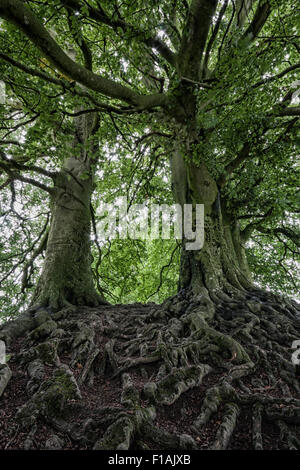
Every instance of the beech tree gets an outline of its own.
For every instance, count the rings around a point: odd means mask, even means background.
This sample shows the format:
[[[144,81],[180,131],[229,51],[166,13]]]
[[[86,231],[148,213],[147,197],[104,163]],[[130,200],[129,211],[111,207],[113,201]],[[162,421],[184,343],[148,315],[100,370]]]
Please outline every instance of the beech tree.
[[[0,0],[1,34],[0,65],[7,98],[1,108],[1,185],[8,213],[13,216],[16,193],[25,191],[30,208],[46,192],[51,210],[38,216],[35,241],[29,236],[25,253],[8,256],[4,246],[3,254],[5,282],[14,269],[23,269],[23,291],[32,290],[31,313],[47,307],[55,314],[70,305],[95,307],[122,298],[117,286],[130,275],[130,253],[135,252],[137,258],[147,260],[150,273],[163,260],[156,276],[156,285],[147,281],[147,298],[157,294],[166,281],[163,297],[174,294],[147,318],[157,327],[164,321],[164,336],[156,332],[157,345],[147,356],[140,349],[141,357],[112,367],[117,374],[140,363],[164,362],[159,378],[169,373],[166,387],[159,388],[157,403],[171,404],[189,387],[187,367],[193,362],[199,369],[191,375],[194,387],[208,371],[199,361],[228,370],[226,380],[209,393],[193,428],[199,430],[223,401],[227,403],[225,413],[226,427],[216,437],[215,448],[225,448],[233,432],[241,401],[231,383],[259,370],[258,363],[276,352],[281,370],[288,361],[286,349],[298,338],[297,307],[295,302],[265,291],[262,287],[294,295],[297,291],[297,250],[299,243],[297,192],[298,168],[296,160],[299,141],[299,11],[293,1],[267,0],[170,0],[142,2],[59,0],[51,2]],[[186,241],[163,244],[159,241],[150,249],[137,242],[124,244],[125,258],[120,262],[121,243],[111,242],[106,262],[98,240],[96,208],[101,200],[109,201],[122,194],[130,195],[130,203],[149,199],[172,204],[205,204],[205,241],[201,250],[186,250]],[[34,327],[27,317],[24,325],[8,324],[3,330],[8,338]],[[260,409],[255,408],[255,448],[261,448]],[[286,383],[299,392],[293,365],[289,363]],[[176,395],[166,393],[169,382],[184,383]],[[114,262],[123,275],[110,280],[109,272]],[[115,429],[110,429],[108,436],[97,448],[111,445]],[[282,424],[281,431],[292,447],[294,438]],[[141,336],[144,342],[151,341],[151,331],[145,327]],[[142,423],[132,422],[132,436]],[[125,375],[124,388],[131,389],[130,380]],[[175,284],[180,250],[179,280]],[[18,260],[10,271],[9,265],[15,256]],[[265,368],[268,376],[273,376],[270,365]],[[101,279],[101,269],[107,273],[107,279]],[[155,435],[147,423],[149,436]],[[270,403],[264,397],[260,406]],[[111,350],[107,360],[113,362]]]

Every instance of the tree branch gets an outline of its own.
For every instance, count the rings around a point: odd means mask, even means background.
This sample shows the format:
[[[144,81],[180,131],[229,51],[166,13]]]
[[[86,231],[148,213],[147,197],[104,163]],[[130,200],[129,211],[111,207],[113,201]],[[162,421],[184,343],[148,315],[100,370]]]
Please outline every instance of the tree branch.
[[[68,22],[70,31],[75,41],[80,48],[82,52],[84,59],[84,64],[87,69],[92,71],[93,64],[93,60],[92,53],[89,47],[82,34],[78,18],[74,15],[72,15],[72,9],[67,7]]]
[[[272,229],[265,229],[262,227],[257,227],[257,230],[262,233],[271,234],[277,234],[279,233],[285,236],[291,240],[292,240],[294,244],[298,247],[300,247],[300,236],[292,230],[288,228],[284,227]]]
[[[22,171],[32,171],[42,175],[53,179],[57,176],[55,172],[51,172],[43,168],[33,165],[26,166],[21,164],[15,160],[7,158],[4,153],[0,150],[0,154],[2,159],[4,160],[1,167],[5,172],[5,167],[9,169],[9,170],[14,169]]]
[[[32,11],[19,0],[2,0],[0,4],[0,16],[8,21],[17,25],[42,52],[47,58],[60,72],[90,89],[103,94],[106,96],[124,101],[141,109],[148,109],[155,106],[161,106],[166,104],[167,98],[164,94],[141,95],[130,88],[122,85],[112,80],[100,76],[87,69],[83,66],[75,62],[69,57],[52,37]]]
[[[0,190],[4,189],[5,187],[9,186],[9,185],[11,182],[11,178],[8,178],[4,183],[0,185]]]
[[[297,63],[285,69],[279,73],[270,77],[265,78],[261,80],[255,84],[251,86],[254,89],[258,87],[267,83],[270,83],[277,80],[277,79],[281,78],[290,72],[300,68],[300,63]]]
[[[7,55],[1,52],[0,53],[0,58],[28,74],[41,78],[47,81],[56,85],[62,86],[64,88],[67,84],[66,82],[60,79],[55,78],[41,71],[32,68],[15,60]],[[0,11],[0,15],[1,17],[1,13]]]
[[[178,67],[180,75],[183,75],[194,80],[198,80],[199,78],[200,65],[212,19],[216,9],[218,1],[216,0],[192,0],[186,24],[183,33],[182,40],[178,56]]]
[[[24,264],[23,269],[21,284],[21,292],[24,293],[25,289],[32,286],[29,286],[30,277],[31,277],[33,269],[33,264],[35,260],[46,248],[48,239],[49,229],[47,228],[49,220],[49,214],[48,216],[46,222],[38,238],[35,242],[35,245],[39,240],[40,242],[36,249],[33,251],[31,256],[28,261]],[[29,269],[32,271],[28,274]]]
[[[14,173],[12,173],[13,180],[14,179],[15,179],[32,185],[37,187],[42,190],[48,192],[51,196],[53,193],[53,189],[44,184],[37,181],[31,178],[28,178],[18,174]]]
[[[74,95],[87,98],[90,101],[96,106],[95,111],[103,111],[112,112],[118,114],[129,114],[134,113],[139,111],[138,109],[131,107],[119,107],[113,106],[103,102],[97,100],[86,91],[82,89],[78,89],[75,85],[74,87],[75,82],[70,83],[70,82],[60,79],[55,78],[46,73],[40,71],[30,67],[0,52],[0,58],[1,58],[15,67],[19,69],[32,76],[35,76],[54,84],[60,86],[65,91],[67,90]],[[8,143],[18,145],[18,143],[11,141],[0,141],[0,145]],[[57,112],[65,112],[61,110],[57,110]],[[88,110],[84,112],[91,112]],[[69,114],[66,111],[65,114]]]
[[[143,43],[152,48],[155,48],[165,60],[169,63],[174,66],[176,57],[175,53],[170,50],[166,44],[157,37],[149,37],[148,33],[129,24],[122,20],[123,19],[114,20],[109,17],[101,6],[98,1],[98,8],[92,6],[84,2],[84,6],[88,11],[89,17],[100,23],[106,24],[114,29],[121,28],[125,32],[130,32],[134,36],[140,39]],[[77,0],[62,0],[62,3],[75,11],[80,11],[83,5]]]
[[[222,174],[219,178],[217,182],[218,186],[220,187],[224,186],[228,176],[233,173],[233,172],[249,155],[250,150],[250,146],[249,141],[245,142],[241,150],[235,159],[230,162],[226,165]]]
[[[253,0],[237,0],[236,11],[236,19],[237,25],[239,28],[243,28],[245,21],[250,10],[252,6]]]
[[[298,107],[294,106],[296,107],[287,107],[282,109],[278,114],[278,116],[300,116],[300,109],[299,105]]]
[[[259,221],[252,222],[246,226],[244,230],[242,230],[240,234],[242,242],[243,241],[244,242],[248,240],[252,233],[255,229],[259,230],[259,227],[262,227],[262,223],[261,219],[265,220],[272,215],[274,208],[275,207],[271,207],[264,215],[263,217],[262,215]]]
[[[251,23],[245,32],[243,37],[246,38],[250,38],[251,40],[255,39],[263,27],[267,20],[271,11],[271,6],[269,1],[264,0],[260,0],[253,19]]]
[[[0,168],[2,168],[8,175],[10,179],[10,181],[18,180],[23,182],[28,183],[39,188],[40,189],[47,192],[51,195],[53,194],[53,188],[49,187],[46,185],[42,183],[31,178],[26,177],[14,171],[6,165],[6,162],[0,162]]]
[[[249,155],[251,149],[249,141],[244,143],[242,148],[236,158],[235,158],[225,166],[224,170],[217,182],[219,187],[223,187],[227,179],[239,166]],[[283,107],[277,112],[273,112],[269,115],[270,117],[279,116],[300,116],[300,107]],[[276,143],[283,138],[287,136],[287,132],[289,132],[297,121],[297,119],[288,122],[288,126],[286,131],[280,136],[280,140],[276,141]],[[266,125],[262,130],[260,138],[270,129]],[[267,151],[272,147],[270,146],[265,150]],[[282,103],[279,104],[282,106]]]
[[[224,15],[228,5],[228,0],[225,0],[221,9],[219,13],[217,21],[215,26],[213,30],[209,41],[206,49],[204,61],[203,66],[204,71],[206,71],[211,49],[220,29],[222,19]]]

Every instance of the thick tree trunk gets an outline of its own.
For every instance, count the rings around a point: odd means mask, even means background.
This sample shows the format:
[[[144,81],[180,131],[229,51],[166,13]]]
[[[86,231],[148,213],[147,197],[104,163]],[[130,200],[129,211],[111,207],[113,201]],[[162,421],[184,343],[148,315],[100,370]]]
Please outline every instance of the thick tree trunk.
[[[97,150],[92,144],[87,151],[89,139],[93,132],[94,120],[86,116],[82,116],[75,121],[76,135],[72,148],[73,156],[66,158],[62,169],[57,176],[51,203],[52,207],[52,213],[51,224],[47,242],[46,253],[42,273],[32,300],[32,305],[43,306],[50,306],[55,309],[59,308],[67,304],[82,305],[96,305],[103,301],[94,286],[91,265],[90,231],[91,227],[91,197],[93,189],[93,153]]]
[[[191,289],[195,295],[207,290],[212,298],[221,297],[227,294],[230,296],[251,287],[251,278],[246,259],[244,248],[240,240],[238,223],[225,213],[224,206],[216,183],[209,173],[205,163],[201,163],[199,167],[185,160],[177,150],[174,154],[171,166],[172,172],[172,184],[175,201],[180,204],[184,211],[184,204],[204,204],[204,246],[199,250],[186,250],[186,240],[183,240],[179,285],[179,290],[186,289]]]
[[[243,252],[243,248],[238,240],[233,241],[232,228],[224,222],[221,211],[215,209],[211,214],[205,216],[205,239],[203,248],[198,251],[188,251],[183,244],[182,252],[179,285],[180,289],[191,287],[196,294],[199,286],[204,287],[210,292],[218,292],[222,291],[230,295],[238,290],[244,290],[251,286],[250,275],[247,268],[245,256]]]

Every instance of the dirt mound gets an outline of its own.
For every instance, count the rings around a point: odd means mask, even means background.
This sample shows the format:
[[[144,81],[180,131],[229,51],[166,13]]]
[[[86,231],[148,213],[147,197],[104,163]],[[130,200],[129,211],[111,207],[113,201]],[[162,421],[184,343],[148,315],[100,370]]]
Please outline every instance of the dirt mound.
[[[213,313],[210,306],[203,304],[201,297],[190,299],[187,294],[169,299],[162,305],[142,304],[103,306],[97,308],[69,307],[54,313],[46,310],[30,311],[15,321],[1,328],[0,337],[6,341],[10,358],[8,365],[12,375],[0,399],[0,449],[151,449],[155,450],[170,449],[300,449],[300,414],[299,371],[291,360],[292,342],[300,338],[299,309],[295,303],[258,291],[246,295],[243,301],[234,299],[215,303]]]

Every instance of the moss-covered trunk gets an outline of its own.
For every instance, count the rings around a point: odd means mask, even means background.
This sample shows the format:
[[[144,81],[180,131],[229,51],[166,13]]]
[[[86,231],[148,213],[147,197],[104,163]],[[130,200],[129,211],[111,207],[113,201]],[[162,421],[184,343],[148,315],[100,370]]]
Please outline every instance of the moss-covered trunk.
[[[45,260],[40,278],[32,300],[32,305],[44,306],[48,305],[56,309],[68,304],[83,305],[96,305],[102,301],[94,286],[91,265],[91,244],[90,240],[91,222],[91,197],[93,189],[94,165],[96,157],[97,147],[91,138],[95,127],[94,116],[82,116],[75,121],[75,134],[71,149],[71,155],[66,156],[62,170],[57,175],[51,202],[52,218],[47,243]]]
[[[183,158],[179,151],[175,151],[173,156],[172,163],[172,184],[175,201],[180,204],[184,211],[184,204],[204,204],[204,246],[199,250],[186,250],[186,240],[183,240],[179,285],[179,289],[191,289],[196,294],[207,290],[211,297],[219,297],[225,294],[231,295],[241,290],[247,289],[251,284],[250,275],[244,249],[240,239],[238,223],[225,212],[224,207],[225,206],[216,183],[210,174],[204,161],[198,166],[188,160]]]

